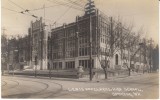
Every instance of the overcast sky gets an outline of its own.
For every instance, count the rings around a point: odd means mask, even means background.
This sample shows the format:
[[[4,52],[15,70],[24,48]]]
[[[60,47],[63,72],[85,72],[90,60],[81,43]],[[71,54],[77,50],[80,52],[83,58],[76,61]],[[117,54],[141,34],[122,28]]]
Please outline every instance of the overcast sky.
[[[45,20],[47,24],[56,22],[59,23],[67,23],[74,22],[77,15],[81,15],[80,16],[84,14],[84,12],[76,9],[70,8],[67,6],[62,5],[58,5],[55,1],[66,3],[70,0],[3,0],[1,1],[2,11],[2,23],[1,27],[5,27],[7,36],[8,35],[14,35],[14,36],[18,34],[24,35],[28,34],[28,29],[30,25],[30,21],[33,20],[37,20],[29,15],[33,14],[38,17],[42,16],[43,18],[44,14],[44,10],[43,9],[39,10],[30,11],[30,13],[22,14],[17,12],[22,12],[24,8],[25,9],[31,10],[41,8],[45,5],[45,7],[53,6],[54,7],[46,8],[45,11],[45,16],[46,20]],[[157,44],[158,42],[158,0],[94,0],[95,2],[96,7],[105,13],[106,15],[111,16],[118,18],[119,17],[123,22],[124,23],[133,23],[134,25],[134,30],[136,31],[142,27],[143,27],[145,37],[148,38],[152,37]],[[72,0],[73,2],[75,1],[80,4],[83,8],[87,0]],[[15,11],[10,11],[3,8],[6,8]]]

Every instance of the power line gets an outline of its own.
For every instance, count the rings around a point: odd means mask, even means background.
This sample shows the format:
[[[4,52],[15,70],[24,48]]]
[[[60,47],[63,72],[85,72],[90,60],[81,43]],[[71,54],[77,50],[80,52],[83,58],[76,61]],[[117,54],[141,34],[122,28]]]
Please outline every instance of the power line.
[[[63,3],[62,3],[55,1],[57,0],[52,1],[50,0],[46,0],[52,3],[54,3],[54,2],[58,4],[60,4],[64,6],[70,7],[71,6]],[[72,9],[73,8],[80,11],[84,11],[85,10],[80,8],[74,7],[72,5]]]
[[[14,1],[8,0],[10,2],[20,8],[24,10],[25,10],[25,9],[13,2]]]
[[[34,16],[30,15],[23,13],[10,9],[3,7],[2,6],[3,9],[17,13],[29,16],[33,17]]]
[[[68,3],[63,3],[65,4],[60,4],[49,6],[45,7],[45,8],[49,8],[58,6],[66,4],[70,4]],[[30,9],[29,10],[29,11],[33,11],[40,10],[44,9],[44,7],[40,7],[42,8]]]
[[[71,8],[70,6],[69,8],[56,20],[56,21],[60,20]]]
[[[82,9],[79,5],[78,7],[75,3],[78,1],[72,1],[70,0],[69,3],[65,5],[67,6],[71,6],[69,5],[68,4],[71,4],[77,7],[73,7],[72,5],[72,8],[76,8],[77,10],[77,8],[83,10],[83,7]],[[69,0],[67,0],[67,1],[68,1]],[[58,4],[58,1],[57,2]],[[59,1],[59,3],[60,3],[60,2]],[[63,2],[63,4],[64,4],[64,3]]]
[[[79,0],[80,3],[84,5],[88,2],[82,1],[84,0]]]
[[[59,2],[53,1],[57,3],[57,5],[54,5],[45,7],[46,8],[49,8],[58,6],[68,4],[70,3],[61,3]],[[40,10],[44,9],[44,7],[41,7],[42,8],[30,9],[27,11],[33,11]],[[78,6],[82,8],[84,7]],[[72,0],[72,2],[73,2],[73,1]]]
[[[80,0],[81,3],[86,3],[84,4],[88,3],[84,1],[85,0]]]
[[[3,7],[2,8],[13,12],[20,13],[20,12],[10,9]]]
[[[30,13],[28,9],[25,9],[17,4],[10,0],[7,0],[10,2],[23,10],[25,10],[20,12],[20,13],[24,14],[24,12],[28,12],[32,17],[38,18],[38,17],[31,13]]]
[[[44,9],[44,7],[40,7],[42,8],[33,9],[29,9],[29,11],[33,11],[40,10]],[[45,8],[49,8],[57,6],[60,6],[58,5],[55,5],[46,7]]]
[[[70,5],[70,7],[58,18],[53,24],[53,25],[57,23],[56,22],[62,18],[72,7],[74,5]],[[77,0],[73,2],[79,1]]]
[[[83,8],[82,5],[76,2],[74,2],[71,0],[65,0],[72,4],[81,8]]]

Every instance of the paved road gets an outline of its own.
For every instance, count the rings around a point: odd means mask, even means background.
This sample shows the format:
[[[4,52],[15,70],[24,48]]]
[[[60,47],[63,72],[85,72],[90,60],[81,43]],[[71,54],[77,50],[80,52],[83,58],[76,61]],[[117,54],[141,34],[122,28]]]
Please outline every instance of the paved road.
[[[68,80],[68,79],[53,78],[51,79],[39,77],[40,78],[36,78],[29,76],[13,76],[15,77],[9,76],[3,76],[2,79],[2,85],[1,83],[2,89],[2,98],[84,98],[88,99],[92,98],[99,99],[101,98],[106,99],[131,99],[129,98],[136,99],[157,99],[159,94],[158,92],[159,88],[158,79],[158,73],[150,73],[152,74],[147,74],[132,76],[124,78],[119,78],[111,80],[101,80],[98,82],[94,80],[93,82],[79,80],[73,79]]]

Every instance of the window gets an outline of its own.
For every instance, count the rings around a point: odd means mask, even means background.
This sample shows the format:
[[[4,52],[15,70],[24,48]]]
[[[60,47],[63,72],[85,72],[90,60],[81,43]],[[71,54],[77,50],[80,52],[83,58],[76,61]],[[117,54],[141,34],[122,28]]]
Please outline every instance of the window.
[[[74,61],[70,61],[65,63],[65,68],[68,69],[74,69],[75,67],[75,62]]]
[[[116,54],[115,58],[115,62],[117,66],[118,64],[118,54]]]
[[[62,69],[62,62],[59,62],[59,69]]]
[[[87,46],[85,49],[85,55],[89,54],[88,53],[87,50]]]
[[[82,67],[86,69],[90,68],[90,60],[79,60],[79,66],[84,66]],[[92,68],[94,68],[94,60],[92,60]]]
[[[47,69],[50,70],[50,63],[48,61],[47,65]]]
[[[82,56],[84,56],[84,48],[82,48]]]

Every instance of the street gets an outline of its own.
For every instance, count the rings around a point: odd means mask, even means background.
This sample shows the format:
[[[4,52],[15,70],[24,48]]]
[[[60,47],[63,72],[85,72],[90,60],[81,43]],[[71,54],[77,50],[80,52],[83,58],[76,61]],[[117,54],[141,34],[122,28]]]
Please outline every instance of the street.
[[[93,80],[91,83],[88,79],[84,81],[80,79],[72,79],[54,78],[50,79],[46,77],[39,77],[35,78],[32,76],[2,76],[2,85],[1,83],[2,91],[2,98],[73,98],[78,99],[82,98],[89,99],[136,99],[158,99],[159,95],[158,91],[159,89],[159,74],[157,73],[146,73],[144,74],[131,76],[123,78],[112,79],[104,80]]]

